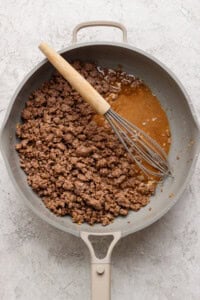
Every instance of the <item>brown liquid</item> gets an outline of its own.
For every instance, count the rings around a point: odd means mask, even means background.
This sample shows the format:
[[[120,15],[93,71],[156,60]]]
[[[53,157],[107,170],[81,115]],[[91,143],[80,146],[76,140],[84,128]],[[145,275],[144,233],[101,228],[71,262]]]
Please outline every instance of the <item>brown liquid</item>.
[[[133,88],[129,86],[123,87],[117,99],[113,100],[108,100],[113,110],[126,119],[144,131],[150,136],[157,141],[167,154],[170,148],[171,142],[171,135],[167,116],[160,103],[156,96],[154,96],[149,88],[146,85],[142,84]],[[105,121],[103,116],[95,115],[94,120],[101,126],[103,126]],[[156,185],[160,178],[156,176],[150,176],[154,180]],[[151,167],[149,167],[153,171],[155,170]]]
[[[170,144],[170,132],[169,123],[166,114],[163,109],[157,97],[153,95],[151,91],[146,85],[143,84],[135,88],[128,87],[124,87],[116,100],[109,101],[112,108],[119,114],[135,125],[143,130],[160,144],[167,154],[169,152]],[[99,125],[103,125],[102,122],[104,122],[102,117],[95,116],[95,120]]]
[[[153,95],[150,89],[144,85],[139,86],[134,91],[127,87],[112,104],[112,108],[118,113],[132,123],[143,130],[160,144],[167,154],[169,152],[170,144],[169,134],[170,132],[169,123],[166,114],[163,109],[157,97]]]

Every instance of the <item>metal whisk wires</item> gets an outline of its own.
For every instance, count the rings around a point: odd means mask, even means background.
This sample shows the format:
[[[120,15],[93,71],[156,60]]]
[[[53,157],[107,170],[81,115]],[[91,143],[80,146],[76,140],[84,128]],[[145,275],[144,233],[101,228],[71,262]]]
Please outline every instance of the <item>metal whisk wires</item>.
[[[167,176],[171,174],[170,169],[169,162],[168,162],[166,153],[158,143],[142,130],[137,127],[133,124],[128,121],[115,112],[110,108],[104,115],[110,125],[122,144],[128,152],[131,157],[139,167],[145,174],[150,175],[161,177]]]

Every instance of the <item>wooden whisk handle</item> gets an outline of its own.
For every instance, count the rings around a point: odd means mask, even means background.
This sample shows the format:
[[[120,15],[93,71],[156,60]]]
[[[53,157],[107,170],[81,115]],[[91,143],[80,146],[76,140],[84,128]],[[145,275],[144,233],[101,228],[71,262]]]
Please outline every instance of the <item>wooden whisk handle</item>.
[[[95,109],[97,113],[103,115],[109,110],[110,106],[106,100],[96,91],[86,79],[84,79],[82,75],[78,72],[60,55],[53,49],[45,43],[40,43],[39,48],[48,59],[51,63],[58,71],[71,85],[76,91],[80,93],[84,100],[88,103]]]

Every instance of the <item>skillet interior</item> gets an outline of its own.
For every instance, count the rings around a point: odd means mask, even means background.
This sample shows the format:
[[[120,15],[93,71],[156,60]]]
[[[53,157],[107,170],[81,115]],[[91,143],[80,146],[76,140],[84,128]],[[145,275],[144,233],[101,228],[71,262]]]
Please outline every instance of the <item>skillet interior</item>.
[[[164,67],[159,65],[156,61],[139,50],[131,47],[120,44],[98,43],[84,44],[69,48],[62,51],[63,55],[69,60],[79,59],[86,61],[94,61],[103,66],[112,68],[116,67],[120,64],[126,72],[133,74],[142,78],[151,89],[157,96],[166,112],[169,118],[172,135],[172,144],[169,156],[170,162],[173,168],[174,179],[168,178],[164,183],[162,187],[163,191],[158,187],[155,196],[151,198],[150,204],[138,212],[131,212],[126,218],[118,217],[113,223],[106,227],[100,225],[96,225],[92,227],[86,224],[81,225],[73,224],[70,217],[57,217],[46,209],[39,198],[26,183],[26,177],[19,165],[19,160],[14,146],[16,143],[15,129],[16,123],[20,122],[20,114],[28,97],[32,91],[39,87],[44,81],[49,79],[54,70],[53,68],[46,60],[33,70],[22,83],[14,96],[4,124],[1,137],[2,143],[1,143],[3,155],[5,159],[8,170],[13,182],[29,206],[42,218],[59,229],[78,235],[80,231],[100,232],[105,232],[122,231],[122,235],[132,233],[149,225],[154,222],[172,207],[181,194],[193,171],[194,164],[199,151],[199,141],[200,137],[199,130],[192,113],[192,109],[187,96],[180,85]],[[175,158],[179,156],[179,161]]]

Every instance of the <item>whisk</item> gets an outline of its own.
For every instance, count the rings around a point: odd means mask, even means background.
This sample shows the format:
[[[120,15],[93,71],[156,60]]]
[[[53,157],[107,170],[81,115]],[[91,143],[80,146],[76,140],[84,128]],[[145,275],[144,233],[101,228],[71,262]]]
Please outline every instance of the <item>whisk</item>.
[[[39,48],[53,65],[59,72],[83,98],[86,101],[95,109],[97,113],[104,116],[119,139],[133,160],[145,174],[156,176],[162,178],[171,174],[169,164],[166,153],[158,143],[142,130],[131,123],[112,110],[108,102],[91,86],[89,82],[80,75],[65,59],[45,43],[40,43]]]

